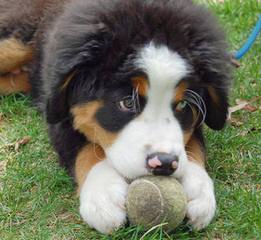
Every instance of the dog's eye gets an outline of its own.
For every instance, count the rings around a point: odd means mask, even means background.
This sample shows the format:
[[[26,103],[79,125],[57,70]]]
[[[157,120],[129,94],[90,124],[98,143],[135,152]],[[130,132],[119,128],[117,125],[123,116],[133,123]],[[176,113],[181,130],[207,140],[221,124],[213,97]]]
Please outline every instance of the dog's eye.
[[[180,101],[178,104],[177,102],[176,109],[175,110],[179,112],[183,111],[187,106],[188,105],[187,101],[183,100],[184,101]]]
[[[127,97],[123,99],[119,102],[119,106],[120,110],[124,111],[125,112],[135,112],[136,110],[135,101],[134,99],[130,97]]]

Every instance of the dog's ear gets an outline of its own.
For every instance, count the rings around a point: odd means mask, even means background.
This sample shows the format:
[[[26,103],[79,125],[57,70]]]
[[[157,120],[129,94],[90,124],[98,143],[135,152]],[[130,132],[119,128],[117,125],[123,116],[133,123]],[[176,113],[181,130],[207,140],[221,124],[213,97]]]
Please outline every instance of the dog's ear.
[[[211,129],[215,130],[219,130],[223,128],[226,122],[228,111],[228,98],[227,89],[220,87],[218,87],[208,86],[205,93],[205,99],[204,99],[206,106],[206,115],[205,122]]]
[[[49,83],[48,88],[49,96],[48,94],[45,111],[47,122],[51,124],[54,124],[59,122],[70,115],[70,106],[73,101],[72,96],[78,95],[76,93],[82,86],[81,84],[89,85],[89,82],[93,81],[93,73],[104,55],[104,51],[106,51],[107,43],[109,36],[104,25],[102,24],[93,24],[89,26],[87,25],[84,30],[81,29],[82,25],[76,24],[63,31],[58,31],[54,34],[55,38],[51,35],[52,37],[44,50],[46,52],[43,70],[43,80]],[[82,73],[78,74],[71,74],[79,71]],[[82,69],[84,69],[84,75],[82,70]],[[86,94],[87,89],[84,90]]]

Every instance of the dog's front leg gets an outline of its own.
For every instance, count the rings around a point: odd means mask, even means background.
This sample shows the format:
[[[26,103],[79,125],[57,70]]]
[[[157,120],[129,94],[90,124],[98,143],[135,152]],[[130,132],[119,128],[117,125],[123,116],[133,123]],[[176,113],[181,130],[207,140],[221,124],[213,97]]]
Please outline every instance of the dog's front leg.
[[[110,166],[106,160],[103,160],[95,165],[90,171],[83,184],[80,191],[80,213],[83,218],[88,224],[89,226],[94,228],[103,233],[110,233],[120,227],[124,224],[126,219],[125,202],[127,191],[128,185],[122,176],[121,176]]]
[[[207,226],[211,221],[215,215],[216,205],[213,182],[209,176],[205,169],[204,162],[205,156],[199,141],[195,138],[192,138],[187,146],[187,154],[189,160],[185,169],[183,177],[181,178],[181,182],[184,188],[188,198],[187,213],[187,217],[189,218],[189,222],[192,224],[195,229],[199,230]]]

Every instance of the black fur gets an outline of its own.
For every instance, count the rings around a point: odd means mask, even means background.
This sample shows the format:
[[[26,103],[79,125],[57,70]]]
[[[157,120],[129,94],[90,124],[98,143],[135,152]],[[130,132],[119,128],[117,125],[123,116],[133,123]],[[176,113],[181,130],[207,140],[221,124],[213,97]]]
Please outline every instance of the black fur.
[[[123,112],[120,108],[119,103],[122,99],[131,98],[132,98],[133,90],[130,86],[125,84],[126,85],[118,86],[118,89],[113,88],[108,92],[104,94],[107,97],[103,98],[104,106],[96,112],[96,118],[101,126],[105,129],[111,132],[117,132],[121,130],[125,126],[133,119],[141,113],[145,106],[146,100],[145,98],[139,96],[139,100],[135,100],[137,106],[128,112]]]
[[[59,156],[61,166],[63,166],[68,171],[71,176],[74,176],[75,158],[77,155],[79,151],[87,142],[86,138],[81,134],[73,129],[71,119],[67,119],[60,122],[60,123],[49,125],[49,135],[51,139],[51,141]]]
[[[196,126],[200,123],[201,115],[199,115],[198,119],[194,119],[194,117],[190,107],[188,106],[186,106],[184,110],[181,112],[175,111],[175,109],[178,103],[174,103],[176,104],[173,104],[173,111],[175,116],[179,122],[184,132],[185,131],[192,130],[193,125],[195,124]],[[194,123],[194,121],[197,121],[197,123]]]

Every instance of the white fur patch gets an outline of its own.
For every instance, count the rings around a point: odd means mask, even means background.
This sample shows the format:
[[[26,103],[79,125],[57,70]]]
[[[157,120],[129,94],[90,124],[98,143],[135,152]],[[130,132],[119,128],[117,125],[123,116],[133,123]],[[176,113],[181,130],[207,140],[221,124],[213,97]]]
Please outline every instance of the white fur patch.
[[[81,190],[80,197],[80,213],[83,219],[87,222],[89,226],[94,228],[103,233],[110,233],[115,230],[116,230],[124,224],[126,219],[125,205],[125,201],[127,192],[128,185],[125,181],[123,177],[118,174],[106,161],[102,161],[94,166],[89,173],[85,181]]]
[[[213,218],[215,214],[216,206],[216,201],[215,199],[213,183],[211,179],[204,168],[191,161],[189,161],[185,170],[184,175],[181,179],[181,182],[187,195],[188,199],[187,212],[187,216],[190,222],[193,226],[197,230],[201,229],[205,227],[210,223]]]

